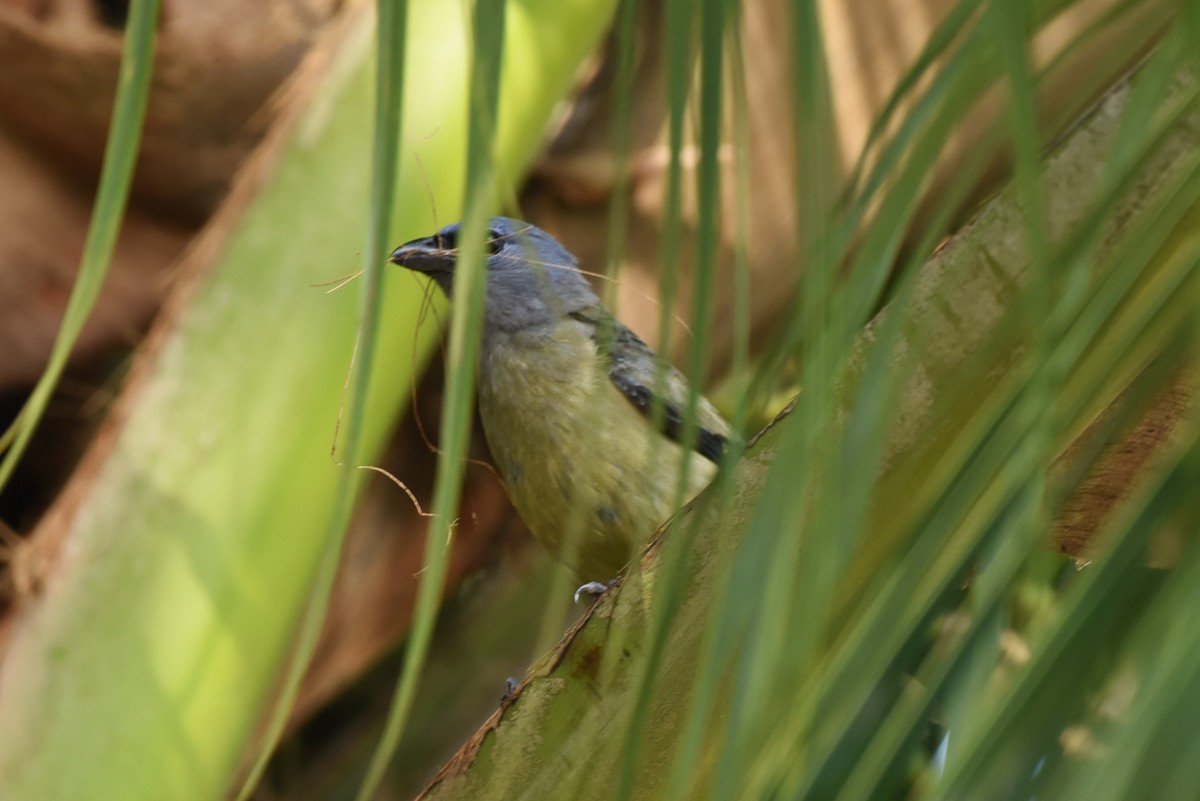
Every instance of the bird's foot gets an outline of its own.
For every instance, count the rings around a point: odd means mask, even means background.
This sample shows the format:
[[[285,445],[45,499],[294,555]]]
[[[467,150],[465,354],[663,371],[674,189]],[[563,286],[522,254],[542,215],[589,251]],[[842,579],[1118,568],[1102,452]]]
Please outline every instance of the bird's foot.
[[[579,604],[581,597],[590,597],[593,601],[611,588],[612,582],[604,583],[595,581],[591,581],[579,586],[574,593],[574,602]]]

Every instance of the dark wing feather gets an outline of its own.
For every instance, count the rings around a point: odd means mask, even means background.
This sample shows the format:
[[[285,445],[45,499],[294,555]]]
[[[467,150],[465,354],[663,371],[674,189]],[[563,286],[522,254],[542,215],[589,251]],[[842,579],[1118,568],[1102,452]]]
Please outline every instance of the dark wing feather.
[[[601,307],[596,306],[573,313],[573,318],[590,326],[598,350],[608,363],[608,374],[613,383],[637,409],[651,419],[657,405],[662,405],[662,434],[681,445],[684,427],[683,411],[687,405],[688,387],[686,380],[680,372],[657,356],[640,338]],[[733,430],[703,396],[697,399],[697,430],[694,450],[714,463],[720,463]],[[663,387],[663,396],[656,397],[652,388],[657,384]]]

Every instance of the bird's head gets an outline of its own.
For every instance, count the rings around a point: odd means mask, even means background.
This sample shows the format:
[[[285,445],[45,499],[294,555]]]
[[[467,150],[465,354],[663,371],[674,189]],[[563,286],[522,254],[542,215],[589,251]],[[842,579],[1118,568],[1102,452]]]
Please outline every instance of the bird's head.
[[[486,236],[486,288],[484,327],[509,331],[552,323],[565,315],[597,303],[597,298],[586,278],[578,271],[576,258],[548,233],[528,223],[510,218],[496,217],[490,219]],[[429,276],[450,296],[459,254],[460,225],[456,223],[445,227],[431,236],[411,241],[395,249],[389,258],[391,262]]]

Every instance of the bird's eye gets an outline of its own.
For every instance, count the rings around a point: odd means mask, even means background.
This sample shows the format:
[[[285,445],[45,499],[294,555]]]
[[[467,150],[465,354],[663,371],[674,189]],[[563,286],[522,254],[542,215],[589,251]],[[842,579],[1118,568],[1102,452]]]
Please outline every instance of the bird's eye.
[[[454,232],[439,232],[434,235],[433,239],[435,247],[440,250],[447,251],[455,249],[456,245],[456,238]]]
[[[503,243],[501,234],[494,230],[488,230],[488,241],[489,253],[494,255],[500,251]]]

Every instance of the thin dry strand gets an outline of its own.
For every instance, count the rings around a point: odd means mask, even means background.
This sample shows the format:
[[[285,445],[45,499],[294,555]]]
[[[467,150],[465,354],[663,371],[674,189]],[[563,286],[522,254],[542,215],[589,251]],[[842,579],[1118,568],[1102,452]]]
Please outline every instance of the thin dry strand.
[[[433,315],[438,332],[444,332],[445,328],[433,302],[433,281],[424,282],[422,302],[419,308],[417,323],[418,328],[423,325],[427,315]],[[421,419],[416,397],[417,389],[415,381],[410,389],[413,417],[422,441],[430,452],[441,457],[443,451],[433,443],[427,432]],[[488,470],[503,487],[503,482],[498,472],[493,465],[486,461],[468,457],[468,464],[480,466]],[[445,335],[438,335],[439,349],[443,360],[447,357]],[[414,338],[411,358],[415,364],[417,358],[416,349],[416,339]]]
[[[424,511],[417,497],[406,484],[389,471],[381,467],[372,465],[358,465],[355,469],[373,471],[384,475],[400,488],[408,497],[415,509],[418,515],[422,517],[435,517],[433,513]]]
[[[331,460],[336,466],[341,467],[346,466],[337,457],[338,439],[344,413],[345,403],[351,378],[357,358],[361,337],[361,329],[355,338],[350,361],[345,372],[342,390],[339,397],[339,403],[332,437],[330,454]]]
[[[341,289],[362,275],[365,270],[359,270],[344,276],[309,285],[314,288],[332,287],[325,294],[331,294]]]
[[[433,226],[434,230],[440,230],[441,227],[438,222],[438,213],[435,196],[432,185],[427,172],[420,157],[419,153],[414,152],[413,157],[422,180],[425,187],[431,210]]]

